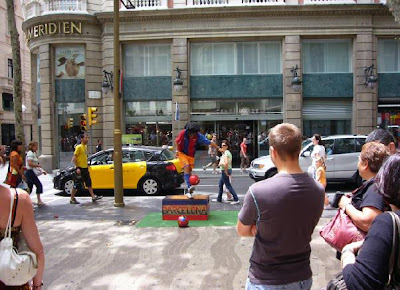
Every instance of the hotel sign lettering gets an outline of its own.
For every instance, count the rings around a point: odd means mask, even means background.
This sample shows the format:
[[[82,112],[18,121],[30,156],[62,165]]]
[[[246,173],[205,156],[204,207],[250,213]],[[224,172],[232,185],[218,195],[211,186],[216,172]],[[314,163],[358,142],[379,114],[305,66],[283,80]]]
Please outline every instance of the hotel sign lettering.
[[[82,34],[82,22],[64,21],[60,22],[52,22],[41,24],[36,25],[28,28],[26,33],[26,37],[28,41],[34,38],[38,38],[42,36],[48,35],[63,34]]]

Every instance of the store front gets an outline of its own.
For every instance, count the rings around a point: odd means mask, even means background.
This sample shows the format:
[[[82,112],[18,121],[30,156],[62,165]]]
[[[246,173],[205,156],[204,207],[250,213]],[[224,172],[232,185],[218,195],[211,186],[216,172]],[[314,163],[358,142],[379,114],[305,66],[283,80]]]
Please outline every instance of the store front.
[[[138,145],[157,146],[170,145],[172,140],[172,102],[169,100],[160,100],[158,101],[149,101],[125,102],[125,132],[123,136],[123,144],[128,145]]]
[[[397,143],[397,148],[400,148],[400,104],[396,104],[386,105],[382,104],[378,106],[378,118],[377,123],[380,128],[387,130],[392,133]]]
[[[272,98],[270,99],[257,99],[245,100],[241,99],[235,100],[193,100],[191,104],[191,120],[200,123],[201,134],[216,133],[218,141],[227,140],[231,143],[231,151],[233,158],[233,163],[234,167],[240,166],[240,144],[245,136],[247,138],[248,152],[250,160],[258,157],[267,154],[268,149],[263,141],[267,137],[269,129],[283,121],[282,106],[282,98]],[[203,156],[207,156],[207,148],[198,148],[199,152],[198,160],[209,160]]]

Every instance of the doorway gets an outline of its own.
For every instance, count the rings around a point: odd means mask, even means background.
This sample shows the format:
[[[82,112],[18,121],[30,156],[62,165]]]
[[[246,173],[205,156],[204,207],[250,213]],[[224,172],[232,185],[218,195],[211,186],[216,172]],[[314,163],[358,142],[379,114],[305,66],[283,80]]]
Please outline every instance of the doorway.
[[[249,120],[245,120],[241,121],[217,121],[216,126],[217,138],[220,143],[222,140],[226,140],[231,144],[232,162],[232,167],[240,167],[240,145],[244,137],[248,138],[247,139],[247,153],[250,160],[254,159],[256,150],[256,141],[254,138],[254,121]]]

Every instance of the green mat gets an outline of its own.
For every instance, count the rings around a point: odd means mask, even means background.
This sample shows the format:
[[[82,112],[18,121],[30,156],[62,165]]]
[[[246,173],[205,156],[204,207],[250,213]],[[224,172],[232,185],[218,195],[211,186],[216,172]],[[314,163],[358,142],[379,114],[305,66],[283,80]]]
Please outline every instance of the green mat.
[[[210,211],[209,215],[208,220],[200,221],[189,221],[189,227],[196,227],[219,226],[236,226],[237,223],[238,211]],[[177,220],[162,220],[162,215],[160,211],[156,213],[150,213],[145,216],[142,220],[138,222],[137,226],[142,228],[147,227],[177,227]]]

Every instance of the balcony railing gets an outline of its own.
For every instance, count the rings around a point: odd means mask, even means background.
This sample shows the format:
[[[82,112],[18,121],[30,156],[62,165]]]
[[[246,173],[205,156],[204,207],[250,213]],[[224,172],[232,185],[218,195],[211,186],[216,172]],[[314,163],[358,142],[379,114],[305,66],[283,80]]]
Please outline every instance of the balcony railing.
[[[167,0],[130,0],[128,3],[133,5],[135,10],[143,10],[162,9],[168,9]],[[125,6],[123,5],[121,6],[121,10],[126,10],[127,8],[123,7]]]
[[[87,1],[85,0],[45,0],[45,3],[44,14],[47,13],[70,12],[87,12]]]
[[[199,7],[208,6],[228,6],[226,5],[232,6],[253,5],[268,5],[281,4],[279,5],[285,4],[285,0],[192,0],[187,2],[190,4],[188,5],[193,6]]]
[[[304,0],[304,4],[355,4],[358,2],[355,0]]]

